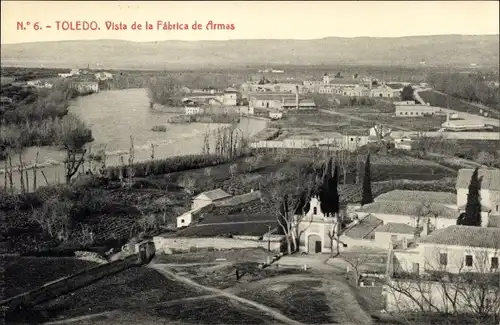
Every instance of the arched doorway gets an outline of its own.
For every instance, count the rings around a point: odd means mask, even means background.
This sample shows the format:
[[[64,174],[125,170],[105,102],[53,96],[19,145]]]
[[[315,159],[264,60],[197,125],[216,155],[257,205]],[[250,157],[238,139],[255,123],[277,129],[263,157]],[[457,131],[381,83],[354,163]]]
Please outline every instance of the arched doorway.
[[[309,254],[314,253],[319,253],[321,252],[322,244],[321,238],[320,236],[315,234],[312,234],[308,236],[308,252]]]

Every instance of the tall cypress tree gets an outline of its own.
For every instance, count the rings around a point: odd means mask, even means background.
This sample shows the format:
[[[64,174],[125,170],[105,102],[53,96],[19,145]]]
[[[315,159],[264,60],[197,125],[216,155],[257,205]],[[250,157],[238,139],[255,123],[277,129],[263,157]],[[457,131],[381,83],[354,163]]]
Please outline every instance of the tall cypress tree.
[[[331,210],[331,214],[335,214],[339,213],[340,207],[339,201],[338,184],[338,165],[336,164],[334,168],[334,171],[333,176],[330,180],[329,191],[330,189]]]
[[[471,226],[481,226],[481,217],[480,188],[480,180],[478,176],[478,168],[476,168],[472,174],[470,183],[468,189],[467,201],[465,209],[465,213],[462,220],[461,224]]]
[[[332,209],[331,194],[332,189],[330,188],[332,175],[331,175],[333,160],[333,158],[330,158],[326,165],[323,176],[322,183],[319,196],[320,200],[320,206],[323,213],[328,216],[332,213]]]
[[[365,164],[365,168],[363,182],[363,189],[362,194],[361,205],[363,205],[368,204],[373,202],[373,197],[371,187],[371,176],[370,159],[370,155],[368,154]]]

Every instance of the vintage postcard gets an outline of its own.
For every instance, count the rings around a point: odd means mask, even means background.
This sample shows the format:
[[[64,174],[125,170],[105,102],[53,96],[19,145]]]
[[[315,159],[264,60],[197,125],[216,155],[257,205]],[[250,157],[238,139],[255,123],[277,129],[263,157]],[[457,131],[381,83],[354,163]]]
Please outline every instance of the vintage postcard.
[[[0,192],[0,319],[5,324],[176,324],[258,324],[427,325],[500,325],[500,172],[499,1],[1,1]]]

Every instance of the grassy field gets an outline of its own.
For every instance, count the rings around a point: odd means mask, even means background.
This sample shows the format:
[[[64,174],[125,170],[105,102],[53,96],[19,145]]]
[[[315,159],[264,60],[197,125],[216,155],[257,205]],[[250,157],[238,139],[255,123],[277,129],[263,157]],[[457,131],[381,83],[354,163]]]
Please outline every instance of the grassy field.
[[[341,133],[345,133],[362,132],[368,134],[368,129],[373,126],[373,123],[349,119],[343,116],[329,114],[318,112],[314,112],[310,113],[294,113],[285,115],[281,120],[271,122],[269,126],[284,129],[280,137],[281,138],[285,138],[291,136],[306,136],[326,137],[330,133],[334,132]]]
[[[436,106],[446,108],[448,107],[448,103],[447,96],[443,94],[433,91],[424,91],[418,93],[425,102],[429,102],[432,106]],[[449,108],[460,112],[464,112],[477,115],[482,115],[480,112],[480,108],[470,104],[462,102],[461,100],[450,96],[449,99]],[[494,111],[490,111],[489,116],[495,118],[500,118],[500,114]]]
[[[76,273],[90,267],[98,265],[97,263],[71,258],[28,257],[12,257],[2,256],[0,259],[0,264],[4,268],[2,276],[4,276],[3,280],[4,288],[0,292],[0,299],[13,296],[35,288],[53,280]]]
[[[325,280],[305,278],[304,279],[295,276],[287,278],[282,277],[249,284],[246,286],[242,286],[238,293],[241,296],[261,303],[278,310],[290,318],[309,324],[333,323],[366,324],[371,324],[371,318],[365,309],[358,301],[357,295],[354,289],[346,283],[339,280]]]

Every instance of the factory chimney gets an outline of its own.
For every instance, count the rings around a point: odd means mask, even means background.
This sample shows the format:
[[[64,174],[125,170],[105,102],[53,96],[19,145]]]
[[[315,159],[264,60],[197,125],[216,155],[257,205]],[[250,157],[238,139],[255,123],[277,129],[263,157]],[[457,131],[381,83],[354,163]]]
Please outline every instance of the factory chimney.
[[[296,109],[299,110],[299,87],[300,86],[296,85]]]

